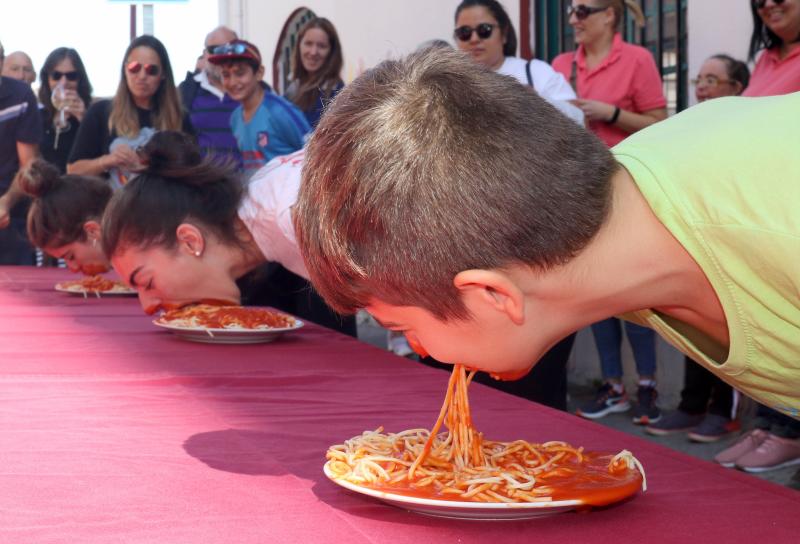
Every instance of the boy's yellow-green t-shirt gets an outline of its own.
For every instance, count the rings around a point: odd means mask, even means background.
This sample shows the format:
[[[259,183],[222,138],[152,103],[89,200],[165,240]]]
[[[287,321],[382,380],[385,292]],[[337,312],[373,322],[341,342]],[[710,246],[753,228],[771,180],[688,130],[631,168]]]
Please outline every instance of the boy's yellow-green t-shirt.
[[[628,170],[657,217],[693,257],[708,277],[725,311],[731,346],[727,349],[686,324],[649,310],[637,312],[630,317],[652,328],[681,351],[742,392],[769,406],[800,419],[800,196],[800,92],[788,95],[762,98],[718,98],[697,106],[628,138],[612,150],[617,160]]]

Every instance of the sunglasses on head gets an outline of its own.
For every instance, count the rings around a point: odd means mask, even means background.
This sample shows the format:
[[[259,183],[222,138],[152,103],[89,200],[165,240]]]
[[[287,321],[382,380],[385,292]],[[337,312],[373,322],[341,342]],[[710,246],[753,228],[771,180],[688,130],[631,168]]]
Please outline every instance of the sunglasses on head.
[[[488,23],[481,23],[475,27],[463,26],[456,28],[454,32],[454,37],[461,41],[470,41],[473,32],[477,33],[478,39],[484,40],[490,37],[496,25]]]
[[[209,52],[214,55],[221,55],[234,54],[239,55],[244,53],[247,49],[246,45],[242,43],[227,43],[222,45],[214,46],[209,46],[210,51]]]
[[[138,74],[143,68],[146,75],[153,76],[157,76],[160,74],[161,70],[160,66],[153,64],[142,64],[138,61],[134,61],[129,63],[126,67],[127,71],[132,74]]]
[[[753,5],[758,9],[762,9],[766,6],[767,0],[753,0]],[[773,0],[773,4],[778,5],[783,4],[785,0]]]
[[[584,20],[591,15],[597,13],[607,10],[609,6],[603,7],[593,7],[582,4],[578,4],[577,6],[567,6],[567,17],[569,18],[574,14],[578,20]]]
[[[78,72],[76,71],[60,72],[62,71],[52,71],[50,74],[50,78],[56,81],[61,80],[63,77],[72,82],[77,81],[80,77]]]

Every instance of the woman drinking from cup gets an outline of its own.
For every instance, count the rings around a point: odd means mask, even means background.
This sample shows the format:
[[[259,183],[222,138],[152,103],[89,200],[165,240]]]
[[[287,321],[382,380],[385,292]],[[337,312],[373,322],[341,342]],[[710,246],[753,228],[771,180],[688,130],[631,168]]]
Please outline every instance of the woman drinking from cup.
[[[80,56],[75,49],[60,46],[48,55],[40,72],[40,82],[38,97],[43,109],[44,136],[40,144],[40,151],[43,158],[56,166],[61,173],[66,173],[67,160],[83,117],[91,103],[92,87]]]

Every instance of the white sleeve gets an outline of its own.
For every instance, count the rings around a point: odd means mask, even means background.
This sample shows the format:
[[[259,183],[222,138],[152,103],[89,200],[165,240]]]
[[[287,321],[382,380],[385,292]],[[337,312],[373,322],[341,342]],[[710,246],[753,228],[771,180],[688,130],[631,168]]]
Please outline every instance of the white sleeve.
[[[535,89],[540,96],[549,102],[570,118],[582,126],[584,125],[584,116],[582,110],[568,102],[576,98],[576,94],[562,75],[545,62],[540,61],[531,63],[531,69],[534,86]]]

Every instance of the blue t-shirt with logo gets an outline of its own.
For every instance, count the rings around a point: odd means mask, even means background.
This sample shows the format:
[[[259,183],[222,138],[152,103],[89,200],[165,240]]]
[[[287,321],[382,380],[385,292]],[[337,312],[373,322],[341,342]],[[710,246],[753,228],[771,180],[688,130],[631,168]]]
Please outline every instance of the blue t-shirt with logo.
[[[294,105],[285,99],[267,91],[260,105],[249,122],[245,122],[241,105],[231,114],[231,129],[237,141],[242,157],[244,171],[248,176],[275,157],[290,154],[302,148],[305,142],[305,136],[310,132],[310,126],[302,112]]]

